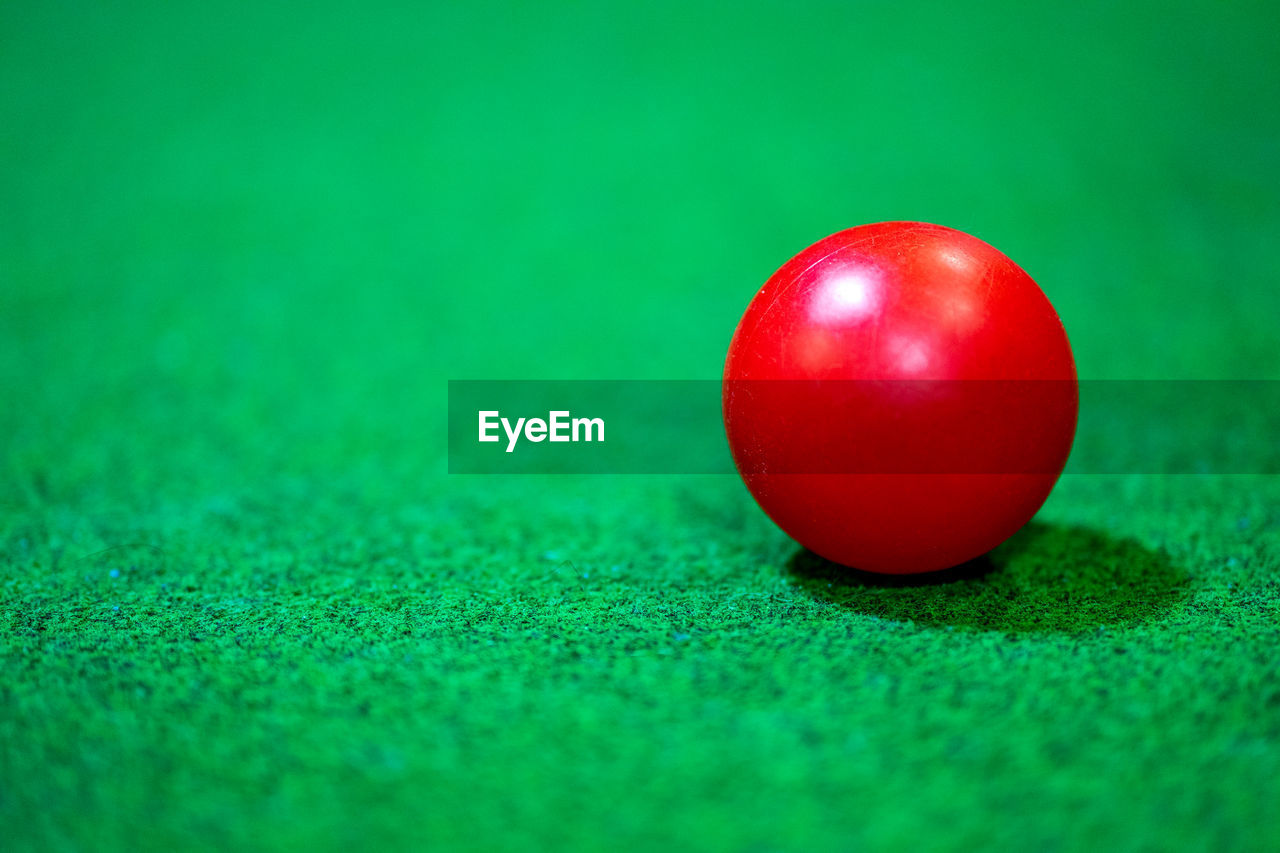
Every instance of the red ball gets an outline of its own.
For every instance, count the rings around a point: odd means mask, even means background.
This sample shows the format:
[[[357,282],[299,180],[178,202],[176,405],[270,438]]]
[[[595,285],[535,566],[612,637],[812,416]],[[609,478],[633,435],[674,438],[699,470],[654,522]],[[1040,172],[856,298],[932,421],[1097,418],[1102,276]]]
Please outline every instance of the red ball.
[[[784,264],[754,296],[732,338],[724,370],[723,409],[728,439],[737,468],[760,507],[792,538],[828,560],[871,572],[902,574],[946,569],[986,553],[1020,529],[1041,507],[1065,466],[1075,434],[1078,400],[1075,367],[1065,329],[1045,295],[1025,271],[992,246],[960,231],[926,223],[894,222],[853,227],[817,242]]]

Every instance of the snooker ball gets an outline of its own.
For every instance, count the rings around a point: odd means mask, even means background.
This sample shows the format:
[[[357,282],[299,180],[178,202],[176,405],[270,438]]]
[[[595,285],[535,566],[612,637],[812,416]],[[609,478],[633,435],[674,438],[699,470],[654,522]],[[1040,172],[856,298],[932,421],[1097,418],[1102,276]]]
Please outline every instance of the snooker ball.
[[[1078,392],[1074,360],[1063,325],[1044,293],[1027,273],[994,247],[959,230],[918,222],[885,222],[842,230],[804,249],[773,274],[750,302],[731,340],[724,369],[722,401],[726,433],[736,467],[762,510],[797,542],[826,559],[857,569],[888,574],[922,573],[952,567],[982,555],[1018,531],[1041,508],[1065,466],[1076,430]]]

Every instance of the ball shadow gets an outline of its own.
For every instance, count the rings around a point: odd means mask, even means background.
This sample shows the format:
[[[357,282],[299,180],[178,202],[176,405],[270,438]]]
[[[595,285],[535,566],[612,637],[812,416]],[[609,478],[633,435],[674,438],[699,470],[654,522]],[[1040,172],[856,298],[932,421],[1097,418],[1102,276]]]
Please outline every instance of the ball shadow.
[[[1133,624],[1161,617],[1189,595],[1189,576],[1165,555],[1129,539],[1116,538],[1092,529],[1033,522],[990,554],[949,570],[921,575],[892,576],[869,573],[842,566],[802,549],[787,564],[787,571],[801,589],[813,596],[870,616],[933,626],[1009,632],[1078,632],[1103,626]]]

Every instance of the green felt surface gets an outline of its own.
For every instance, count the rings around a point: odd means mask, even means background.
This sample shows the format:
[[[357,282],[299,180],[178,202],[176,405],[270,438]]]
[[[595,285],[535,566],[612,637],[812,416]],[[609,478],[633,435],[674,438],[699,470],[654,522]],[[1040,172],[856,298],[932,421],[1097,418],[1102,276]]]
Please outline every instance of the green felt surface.
[[[1274,849],[1280,842],[1280,480],[1266,476],[1066,476],[1034,523],[983,562],[932,583],[900,586],[838,570],[801,551],[762,516],[735,477],[473,477],[445,475],[444,407],[447,378],[716,378],[734,324],[756,287],[793,252],[839,227],[893,218],[938,221],[987,238],[1031,272],[1060,310],[1085,378],[1278,379],[1280,83],[1268,4],[1093,4],[1029,11],[1021,4],[457,4],[64,4],[9,4],[0,10],[0,830],[6,849],[347,848],[383,844],[491,849]]]

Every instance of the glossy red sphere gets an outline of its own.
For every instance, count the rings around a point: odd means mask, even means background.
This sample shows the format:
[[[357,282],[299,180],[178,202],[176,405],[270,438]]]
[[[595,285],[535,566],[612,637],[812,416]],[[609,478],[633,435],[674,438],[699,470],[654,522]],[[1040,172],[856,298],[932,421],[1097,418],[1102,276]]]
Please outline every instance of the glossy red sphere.
[[[1077,392],[1074,360],[1063,326],[1044,293],[1022,269],[989,244],[955,229],[917,222],[889,222],[851,228],[818,241],[783,265],[756,294],[735,331],[724,368],[723,405],[726,430],[736,466],[761,509],[796,541],[827,559],[863,570],[893,574],[926,572],[951,567],[986,553],[1020,529],[1043,504],[1066,463],[1076,428]]]

